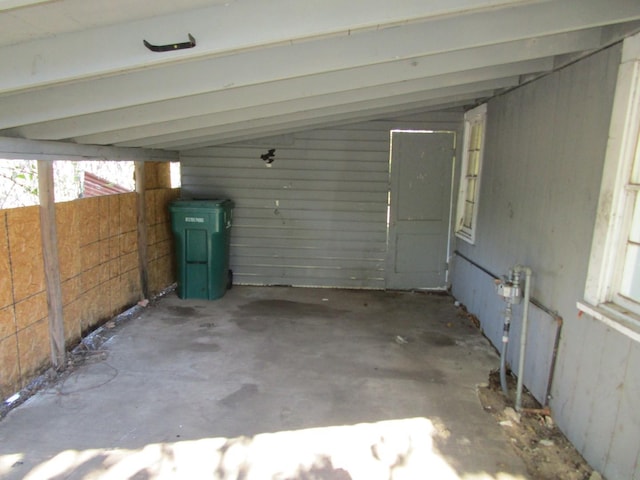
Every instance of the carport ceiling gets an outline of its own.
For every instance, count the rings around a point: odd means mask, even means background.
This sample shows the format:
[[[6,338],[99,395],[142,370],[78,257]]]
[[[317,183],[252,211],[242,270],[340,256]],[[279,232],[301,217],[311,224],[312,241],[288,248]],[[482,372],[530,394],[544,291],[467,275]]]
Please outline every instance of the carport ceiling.
[[[639,0],[403,0],[179,0],[0,0],[0,136],[106,145],[181,150],[305,129],[432,110],[462,108],[609,44],[638,28],[640,4]],[[195,38],[196,47],[157,53],[145,48],[143,40],[158,45],[188,42],[189,33]]]

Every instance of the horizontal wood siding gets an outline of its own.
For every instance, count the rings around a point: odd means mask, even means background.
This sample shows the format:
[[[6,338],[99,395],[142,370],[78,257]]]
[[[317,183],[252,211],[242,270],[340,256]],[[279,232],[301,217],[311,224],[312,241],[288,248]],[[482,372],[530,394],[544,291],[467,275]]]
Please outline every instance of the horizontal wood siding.
[[[231,266],[234,272],[234,282],[241,284],[315,286],[362,288],[384,288],[384,268],[387,240],[387,208],[389,181],[389,141],[391,128],[451,128],[457,126],[458,114],[445,114],[428,121],[412,118],[389,121],[368,122],[356,125],[303,132],[270,138],[191,151],[181,154],[183,197],[199,198],[230,197],[236,204],[232,231]],[[259,157],[273,147],[276,151],[273,163],[269,166]]]

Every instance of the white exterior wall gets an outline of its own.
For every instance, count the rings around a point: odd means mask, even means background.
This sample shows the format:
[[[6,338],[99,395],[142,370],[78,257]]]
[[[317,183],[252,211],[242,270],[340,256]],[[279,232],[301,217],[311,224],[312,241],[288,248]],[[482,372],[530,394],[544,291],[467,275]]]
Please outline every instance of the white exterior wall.
[[[579,316],[575,302],[583,298],[617,73],[620,61],[620,49],[617,45],[519,89],[496,98],[489,103],[487,133],[475,246],[458,239],[455,246],[462,255],[496,275],[503,275],[515,264],[529,265],[534,271],[533,297],[546,307],[560,315],[564,321],[550,404],[555,421],[590,463],[609,479],[640,479],[640,368],[640,345],[588,316]],[[455,260],[452,281],[454,295],[481,319],[484,330],[496,346],[500,345],[503,304],[492,289],[492,277],[458,255]],[[549,344],[555,324],[543,315],[536,321],[535,306],[527,363],[549,365]]]
[[[389,121],[374,121],[348,126],[310,131],[182,153],[182,196],[199,198],[228,197],[236,203],[231,238],[231,267],[234,273],[234,282],[241,284],[315,286],[384,289],[384,273],[387,242],[387,209],[389,182],[390,129],[456,129],[462,117],[458,114],[440,114],[427,117],[411,117]],[[269,149],[275,149],[275,158],[270,167],[261,158]]]

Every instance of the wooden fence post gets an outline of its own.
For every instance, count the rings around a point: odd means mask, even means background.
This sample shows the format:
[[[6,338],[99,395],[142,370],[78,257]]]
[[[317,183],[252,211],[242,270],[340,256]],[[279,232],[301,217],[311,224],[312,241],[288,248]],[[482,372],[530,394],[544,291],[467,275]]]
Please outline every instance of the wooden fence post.
[[[142,293],[144,298],[149,298],[149,278],[147,250],[147,237],[146,214],[145,187],[145,161],[135,161],[135,185],[137,196],[137,230],[138,246],[139,268]]]
[[[54,194],[53,167],[53,161],[37,160],[38,175],[40,223],[48,308],[49,330],[52,364],[57,369],[64,368],[66,361],[64,323],[62,303],[62,296],[59,263]]]

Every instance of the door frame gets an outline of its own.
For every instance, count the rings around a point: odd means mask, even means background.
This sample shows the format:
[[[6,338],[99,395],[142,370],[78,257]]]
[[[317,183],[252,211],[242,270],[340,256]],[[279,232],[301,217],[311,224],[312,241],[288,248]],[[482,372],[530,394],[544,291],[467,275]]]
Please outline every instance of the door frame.
[[[441,287],[425,288],[416,288],[416,290],[433,291],[444,291],[449,288],[450,270],[453,243],[454,239],[453,229],[454,217],[457,196],[456,189],[456,166],[458,162],[459,143],[460,135],[458,130],[438,129],[416,129],[396,128],[389,131],[389,176],[387,198],[387,214],[386,218],[387,236],[387,250],[385,264],[385,289],[389,289],[388,285],[389,281],[389,274],[388,270],[393,263],[389,260],[393,252],[390,252],[392,227],[391,223],[393,194],[392,189],[393,184],[392,175],[393,151],[393,133],[434,134],[453,134],[453,140],[449,203],[448,212],[446,248],[445,258],[446,268],[444,279],[444,285]]]

